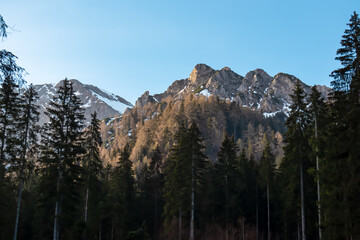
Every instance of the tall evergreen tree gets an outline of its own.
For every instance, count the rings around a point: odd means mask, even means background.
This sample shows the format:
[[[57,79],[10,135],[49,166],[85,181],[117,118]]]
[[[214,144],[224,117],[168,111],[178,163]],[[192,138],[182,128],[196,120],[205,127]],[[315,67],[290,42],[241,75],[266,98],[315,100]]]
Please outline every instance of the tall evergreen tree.
[[[324,159],[324,150],[325,146],[324,142],[326,141],[326,105],[323,98],[322,99],[321,93],[317,89],[315,85],[311,88],[309,112],[311,124],[309,126],[310,136],[310,144],[312,148],[312,152],[316,161],[316,169],[315,178],[317,185],[317,196],[318,218],[318,236],[320,240],[322,239],[322,232],[321,230],[322,226],[321,222],[322,218],[321,212],[320,175],[320,163],[319,158]]]
[[[168,225],[178,212],[179,216],[179,239],[181,239],[182,219],[182,213],[190,214],[190,229],[189,238],[194,240],[195,224],[195,197],[201,184],[202,178],[206,163],[206,157],[203,152],[204,148],[202,144],[202,138],[200,132],[195,123],[192,123],[188,129],[182,125],[179,130],[176,136],[176,143],[173,147],[171,152],[170,159],[167,161],[165,177],[165,191],[164,195],[166,202],[164,208],[165,220]]]
[[[18,86],[15,82],[15,80],[12,72],[8,72],[4,74],[5,76],[1,85],[0,92],[0,110],[1,108],[0,117],[0,176],[4,177],[5,171],[5,165],[9,164],[12,165],[16,162],[16,157],[21,145],[20,142],[18,134],[17,136],[18,120],[20,116],[21,103],[20,99]]]
[[[51,216],[43,216],[45,220],[53,218],[54,222],[53,233],[53,239],[58,240],[61,232],[62,238],[71,239],[77,239],[82,232],[79,225],[81,217],[81,211],[79,203],[81,200],[81,194],[82,180],[80,177],[82,174],[82,170],[81,158],[85,152],[83,145],[83,111],[80,106],[80,100],[75,94],[71,82],[65,79],[51,102],[49,107],[46,113],[49,118],[49,122],[45,127],[42,137],[42,155],[40,161],[42,165],[42,173],[40,185],[45,188],[40,200],[45,202],[49,201],[55,205],[55,214]],[[43,237],[49,238],[46,232]],[[55,192],[55,197],[50,196]],[[42,202],[43,206],[48,204]]]
[[[161,172],[162,166],[162,154],[161,154],[159,146],[157,146],[151,155],[151,160],[149,168],[150,172],[151,187],[153,195],[153,208],[154,206],[153,215],[153,226],[154,228],[153,233],[156,234],[159,228],[159,224],[161,215],[160,212],[162,204],[162,199],[161,195],[163,187],[164,181],[164,177],[162,171]]]
[[[333,100],[330,109],[330,124],[328,125],[329,135],[332,144],[327,147],[326,160],[324,163],[324,186],[325,198],[323,202],[325,206],[325,230],[326,238],[331,239],[337,239],[344,236],[346,240],[360,235],[360,212],[358,203],[360,200],[360,180],[359,176],[360,166],[359,160],[360,156],[359,150],[360,146],[360,106],[359,102],[360,76],[360,21],[358,13],[354,12],[348,24],[349,28],[346,29],[341,41],[341,47],[337,52],[336,60],[339,60],[343,67],[333,71],[331,75],[334,79],[331,83],[333,87],[334,91],[332,95]]]
[[[293,103],[290,107],[291,111],[289,116],[286,122],[287,130],[285,134],[286,140],[285,138],[286,145],[284,149],[285,153],[285,158],[283,164],[287,168],[283,171],[292,171],[297,170],[299,173],[299,179],[300,203],[301,229],[301,239],[306,240],[305,218],[305,209],[304,186],[304,173],[307,169],[304,169],[304,162],[307,158],[309,151],[308,143],[305,134],[305,130],[308,124],[308,116],[305,99],[305,94],[303,89],[301,86],[299,81],[297,81],[294,91],[291,97]],[[293,192],[297,189],[288,189]],[[296,188],[296,184],[292,186]],[[295,172],[291,173],[295,175]]]
[[[179,128],[174,138],[174,144],[171,149],[169,157],[165,163],[164,172],[164,196],[165,202],[164,209],[165,227],[166,231],[170,231],[171,224],[174,219],[178,216],[178,221],[179,225],[178,236],[179,234],[178,240],[181,240],[182,232],[182,213],[185,209],[185,206],[189,206],[189,202],[187,200],[188,193],[183,193],[186,188],[182,187],[189,184],[182,181],[187,181],[191,178],[184,178],[183,173],[184,158],[185,150],[184,152],[185,138],[187,133],[187,129],[183,121],[179,119]]]
[[[236,206],[234,206],[235,201],[235,186],[237,171],[236,173],[237,161],[237,157],[236,155],[237,147],[233,137],[229,137],[226,133],[218,154],[218,162],[215,166],[216,170],[216,174],[220,181],[217,186],[221,198],[226,201],[219,204],[225,207],[225,211],[224,211],[226,231],[225,236],[227,240],[228,236],[229,212],[236,212]],[[235,219],[231,219],[231,221],[233,224]]]
[[[12,210],[14,201],[13,196],[13,178],[14,164],[16,163],[18,155],[17,154],[21,144],[18,135],[16,131],[20,112],[20,104],[18,84],[16,83],[23,83],[23,75],[24,69],[17,65],[16,62],[17,57],[10,52],[4,49],[0,51],[0,80],[1,84],[0,93],[0,234],[0,239],[10,239],[12,234],[11,228],[13,227]],[[0,35],[2,39],[7,37],[7,25],[0,14]],[[11,172],[10,174],[6,174],[6,172]]]
[[[38,97],[37,93],[34,88],[32,83],[24,93],[22,97],[22,111],[19,117],[20,120],[18,124],[19,138],[21,146],[20,147],[19,157],[16,163],[16,168],[18,173],[19,185],[19,191],[17,203],[17,210],[15,226],[14,235],[14,240],[18,239],[17,238],[21,204],[23,187],[25,178],[25,171],[31,167],[31,163],[29,161],[29,153],[32,148],[36,147],[38,139],[37,138],[39,127],[37,124],[39,117],[38,106],[34,104]]]
[[[99,149],[102,143],[100,132],[99,119],[98,121],[96,111],[91,116],[91,120],[90,125],[86,128],[85,133],[84,140],[84,145],[86,152],[84,156],[84,169],[85,177],[84,175],[85,182],[84,221],[87,228],[86,232],[94,229],[90,229],[88,226],[94,228],[99,227],[100,219],[96,217],[98,212],[96,208],[96,200],[100,200],[95,196],[98,196],[99,190],[98,188],[100,184],[100,175],[102,172],[102,162],[99,155]],[[92,219],[90,219],[90,226],[88,223],[88,215],[92,216]],[[89,205],[93,208],[90,210],[91,214],[88,214]],[[92,198],[89,201],[89,194]],[[86,233],[83,237],[86,239]]]
[[[205,148],[202,144],[203,138],[202,140],[201,134],[196,124],[197,123],[192,123],[189,128],[187,152],[192,154],[188,156],[191,160],[191,208],[190,231],[190,240],[194,240],[195,216],[195,192],[199,192],[196,189],[201,185],[204,172],[206,165],[206,157],[203,152]]]
[[[134,210],[133,204],[135,199],[135,195],[134,184],[135,183],[133,170],[132,169],[132,163],[129,158],[130,156],[130,149],[127,143],[124,148],[121,150],[119,160],[114,170],[113,170],[109,195],[109,199],[111,206],[111,239],[125,239],[128,233],[132,228],[134,219],[132,215]]]
[[[267,211],[267,232],[268,240],[272,239],[271,238],[270,221],[270,189],[272,186],[274,181],[275,165],[275,157],[272,152],[271,149],[270,144],[266,136],[265,137],[266,141],[265,142],[265,149],[264,149],[262,157],[260,161],[260,173],[259,173],[262,184],[266,186]]]

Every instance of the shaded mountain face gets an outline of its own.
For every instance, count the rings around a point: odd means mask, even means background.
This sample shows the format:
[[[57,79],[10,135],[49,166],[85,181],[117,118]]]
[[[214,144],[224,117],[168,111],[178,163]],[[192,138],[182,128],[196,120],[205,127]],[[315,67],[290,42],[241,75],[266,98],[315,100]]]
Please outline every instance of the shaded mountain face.
[[[201,94],[205,96],[213,96],[232,101],[240,105],[260,112],[265,117],[270,117],[281,112],[288,114],[291,102],[290,95],[298,79],[294,76],[284,73],[280,73],[273,77],[269,75],[262,69],[257,69],[249,72],[244,77],[232,71],[230,68],[226,67],[220,70],[215,70],[204,64],[197,64],[188,78],[175,81],[165,92],[151,96],[148,92],[139,98],[137,102],[137,106],[143,106],[150,102],[160,102],[164,99],[170,97],[175,99],[180,99],[182,95],[192,93]],[[321,92],[324,98],[326,98],[331,89],[327,87],[317,85],[317,89]],[[300,81],[306,93],[309,94],[311,87],[305,84]]]
[[[119,96],[100,89],[98,87],[91,85],[83,84],[77,80],[73,79],[69,82],[72,82],[75,93],[80,99],[82,107],[85,111],[85,121],[90,123],[91,115],[96,110],[98,119],[103,119],[109,117],[111,117],[122,114],[126,108],[132,108],[133,106],[131,103]],[[35,85],[34,87],[38,93],[39,98],[36,104],[40,107],[40,117],[39,124],[41,125],[48,121],[48,117],[44,113],[49,105],[50,100],[55,96],[58,89],[63,83],[63,80],[56,85],[50,84]]]

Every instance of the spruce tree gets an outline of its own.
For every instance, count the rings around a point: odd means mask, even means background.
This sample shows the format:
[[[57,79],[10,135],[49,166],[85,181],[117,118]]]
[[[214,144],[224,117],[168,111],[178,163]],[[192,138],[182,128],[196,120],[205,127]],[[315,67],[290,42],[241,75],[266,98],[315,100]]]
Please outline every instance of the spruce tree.
[[[318,227],[318,236],[320,240],[322,239],[322,232],[321,230],[322,226],[321,222],[322,218],[321,211],[321,206],[320,173],[320,162],[319,158],[322,159],[324,158],[324,153],[326,137],[326,105],[323,98],[322,99],[321,93],[317,89],[315,85],[311,88],[309,112],[311,124],[309,125],[310,137],[309,141],[312,149],[312,154],[316,160],[315,178],[317,185],[317,193]]]
[[[226,201],[219,204],[224,208],[225,223],[226,229],[226,240],[228,237],[228,226],[229,222],[235,223],[233,222],[237,219],[229,219],[229,212],[233,213],[236,212],[236,207],[229,203],[234,203],[235,191],[236,191],[235,186],[237,171],[236,173],[237,162],[237,158],[236,154],[237,148],[233,137],[229,137],[226,133],[218,154],[218,161],[215,166],[216,170],[216,176],[220,181],[217,185],[218,190],[221,193],[217,193]]]
[[[132,163],[129,158],[130,156],[130,148],[127,143],[121,151],[119,159],[115,168],[112,173],[110,190],[109,195],[109,199],[111,206],[111,239],[126,239],[128,232],[134,227],[133,220],[134,222],[133,214],[134,208],[135,194],[134,183],[135,183],[133,170],[132,169]]]
[[[259,173],[259,177],[261,182],[264,187],[265,184],[266,188],[267,210],[267,232],[268,240],[272,239],[271,238],[270,221],[270,187],[271,189],[274,181],[275,167],[275,157],[271,149],[270,144],[266,136],[265,137],[265,148],[262,155],[260,162]]]
[[[188,141],[187,151],[191,160],[191,208],[190,231],[190,240],[194,240],[195,224],[195,195],[202,183],[204,171],[206,168],[206,157],[203,152],[205,148],[202,143],[203,141],[201,134],[196,124],[197,123],[192,123],[188,131]]]
[[[194,240],[195,224],[195,198],[201,186],[204,172],[206,165],[206,157],[203,152],[205,147],[202,144],[202,138],[200,132],[195,123],[192,123],[188,129],[183,125],[181,125],[175,139],[175,144],[171,151],[170,157],[166,163],[165,172],[165,181],[164,192],[165,203],[164,210],[166,227],[169,227],[170,221],[179,213],[179,230],[179,239],[181,239],[182,219],[183,214],[190,215],[190,229],[189,238]]]
[[[84,220],[87,230],[84,232],[88,232],[92,230],[99,232],[91,228],[97,228],[99,226],[100,220],[97,216],[98,216],[98,208],[96,202],[99,198],[97,197],[100,190],[99,188],[101,175],[103,167],[102,162],[99,155],[99,149],[102,143],[99,122],[95,111],[91,116],[91,120],[90,125],[86,128],[84,136],[84,145],[86,152],[84,156],[84,170],[85,190],[84,213]],[[84,234],[83,238],[86,239],[86,234]],[[89,220],[90,224],[87,224]],[[89,216],[91,218],[88,220]]]
[[[17,133],[18,124],[18,120],[20,116],[21,104],[19,93],[18,85],[16,84],[11,72],[7,72],[5,76],[1,85],[0,92],[0,110],[1,108],[0,117],[0,178],[3,178],[5,173],[5,165],[12,165],[16,164],[16,158],[21,145],[19,137]]]
[[[37,124],[39,117],[38,107],[35,103],[38,97],[36,92],[32,84],[31,84],[27,90],[23,94],[21,99],[22,101],[22,112],[20,113],[18,127],[17,131],[19,132],[20,148],[19,157],[16,162],[15,166],[17,170],[18,174],[19,188],[19,192],[17,202],[17,209],[15,226],[14,235],[14,240],[18,239],[17,238],[21,204],[22,198],[22,194],[26,171],[32,168],[29,158],[30,158],[29,154],[33,154],[30,149],[37,147],[37,136],[39,132],[39,127]]]
[[[308,142],[305,133],[308,123],[308,116],[305,99],[305,94],[303,89],[301,86],[299,81],[297,81],[294,91],[292,95],[290,95],[293,103],[290,107],[291,111],[289,116],[286,122],[287,131],[285,134],[285,139],[286,145],[284,148],[285,158],[282,164],[287,167],[283,171],[292,171],[291,176],[292,175],[297,173],[293,172],[294,171],[298,171],[299,181],[299,189],[297,186],[297,184],[293,182],[288,182],[294,186],[290,189],[290,194],[298,189],[300,192],[300,207],[301,229],[301,239],[306,240],[305,218],[305,208],[304,185],[304,173],[307,169],[304,169],[304,163],[308,156],[309,151]]]
[[[162,191],[164,182],[164,178],[161,168],[162,170],[162,154],[161,154],[159,146],[157,146],[153,151],[151,155],[151,160],[149,168],[150,172],[151,187],[153,195],[153,208],[154,206],[153,215],[153,226],[154,228],[153,233],[156,234],[158,230],[159,226],[159,222],[161,218],[162,197],[161,196]]]
[[[85,152],[83,145],[83,133],[82,133],[84,117],[79,98],[75,94],[71,83],[66,78],[62,83],[52,101],[46,113],[49,118],[49,122],[45,127],[41,140],[42,146],[42,151],[40,161],[42,168],[42,173],[40,183],[43,192],[40,196],[40,202],[43,207],[49,206],[48,202],[55,205],[55,214],[48,216],[42,216],[43,219],[49,219],[53,218],[54,223],[53,230],[53,239],[58,240],[61,232],[62,238],[71,239],[78,239],[82,232],[80,226],[81,212],[79,203],[81,200],[81,189],[83,182],[81,178],[83,172],[81,158]],[[41,237],[47,238],[50,237],[48,232]],[[49,223],[44,221],[42,228]],[[42,214],[52,214],[47,212],[49,209]]]
[[[330,123],[328,126],[329,139],[331,140],[327,148],[326,157],[324,164],[324,190],[325,194],[324,205],[325,230],[326,238],[331,239],[337,239],[344,235],[347,240],[360,235],[360,214],[359,205],[360,197],[359,193],[360,180],[358,174],[360,170],[360,155],[359,151],[360,145],[360,106],[359,102],[360,76],[360,21],[358,13],[354,12],[348,24],[349,28],[346,29],[341,41],[341,47],[337,52],[336,60],[340,61],[342,67],[332,72],[331,76],[335,79],[331,83],[333,87],[332,102],[330,106]]]
[[[21,145],[19,137],[17,132],[19,115],[21,111],[18,84],[16,83],[24,83],[23,76],[24,69],[20,67],[16,64],[17,57],[10,52],[4,49],[0,51],[0,80],[1,84],[0,93],[0,234],[0,239],[10,239],[13,232],[9,229],[13,228],[13,210],[15,207],[15,201],[13,193],[14,171],[16,171],[15,165],[18,159],[18,154]],[[0,35],[2,39],[7,37],[7,25],[0,14]]]

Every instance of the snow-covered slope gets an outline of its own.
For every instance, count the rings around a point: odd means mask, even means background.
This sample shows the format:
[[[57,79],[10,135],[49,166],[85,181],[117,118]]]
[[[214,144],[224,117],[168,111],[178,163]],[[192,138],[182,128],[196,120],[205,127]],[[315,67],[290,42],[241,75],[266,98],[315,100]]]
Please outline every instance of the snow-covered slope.
[[[99,119],[103,119],[109,117],[122,114],[127,107],[132,108],[133,106],[131,103],[119,96],[104,90],[100,89],[96,86],[83,84],[79,81],[74,79],[71,79],[75,93],[80,99],[83,107],[85,111],[85,116],[86,122],[89,122],[92,113],[96,111]],[[40,107],[40,125],[48,121],[47,117],[44,113],[47,107],[49,107],[49,102],[56,94],[58,87],[62,85],[62,80],[57,84],[49,84],[35,85],[35,89],[37,90],[39,97],[37,103]]]

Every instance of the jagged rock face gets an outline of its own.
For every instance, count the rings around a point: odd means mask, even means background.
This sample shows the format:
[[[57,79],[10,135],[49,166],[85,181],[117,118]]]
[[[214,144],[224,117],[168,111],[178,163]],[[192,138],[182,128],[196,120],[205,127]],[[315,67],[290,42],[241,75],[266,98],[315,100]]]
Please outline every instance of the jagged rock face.
[[[214,75],[215,71],[215,70],[208,66],[204,64],[197,64],[191,73],[189,78],[190,84],[194,86],[198,86],[205,85],[212,76]]]
[[[77,80],[73,79],[69,80],[73,85],[73,89],[75,93],[79,98],[82,104],[81,106],[84,110],[85,121],[90,123],[91,115],[95,110],[97,113],[97,118],[102,119],[121,114],[127,107],[131,108],[132,104],[127,101],[119,96],[115,95],[99,89],[96,86],[83,84]],[[55,85],[50,84],[34,85],[35,89],[38,93],[39,97],[38,101],[36,103],[39,107],[40,116],[39,123],[41,125],[46,122],[48,122],[48,118],[45,114],[46,108],[48,108],[50,100],[55,96],[58,89],[63,83],[63,79],[62,81]]]
[[[189,80],[187,79],[180,79],[182,80],[177,80],[172,83],[165,92],[159,94],[155,94],[154,97],[156,100],[160,102],[165,98],[170,96],[171,97],[175,97],[183,92],[188,85]]]
[[[226,67],[218,71],[216,71],[210,78],[207,82],[205,86],[206,89],[211,93],[226,99],[227,98],[233,98],[236,94],[238,91],[238,89],[242,83],[243,77],[237,74],[227,67]]]
[[[206,96],[213,95],[224,99],[228,99],[237,103],[241,106],[250,108],[263,113],[265,117],[273,116],[277,113],[282,112],[286,114],[289,112],[289,106],[291,103],[290,95],[294,89],[295,83],[300,79],[288,74],[280,73],[273,77],[269,75],[262,69],[256,69],[247,73],[244,78],[227,67],[217,71],[204,64],[197,64],[190,75],[189,78],[175,81],[165,92],[152,96],[159,102],[163,99],[170,96],[177,100],[184,94],[201,94]],[[317,88],[322,94],[325,99],[331,89],[325,86],[317,86]],[[306,93],[309,94],[311,88],[300,81]],[[145,98],[150,99],[151,96],[147,94]]]
[[[143,107],[150,102],[151,103],[155,103],[156,101],[153,96],[151,96],[149,95],[149,91],[146,91],[142,96],[138,98],[135,104],[135,106],[143,108],[141,107]]]
[[[279,73],[272,80],[270,84],[264,93],[262,100],[260,103],[260,109],[265,113],[274,113],[278,111],[288,112],[289,110],[288,108],[291,103],[291,99],[290,94],[292,93],[296,83],[298,80],[297,78],[289,74]],[[310,92],[310,87],[302,83],[301,84],[303,88],[304,88],[305,92]]]
[[[245,107],[250,107],[255,109],[259,109],[261,100],[264,93],[268,87],[272,80],[272,77],[267,74],[264,70],[260,69],[255,69],[257,70],[251,71],[246,74],[243,80],[241,85],[238,90],[238,93],[235,100],[237,102],[241,105]]]

